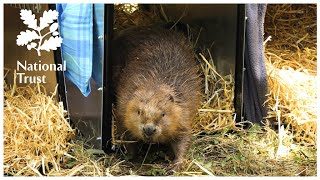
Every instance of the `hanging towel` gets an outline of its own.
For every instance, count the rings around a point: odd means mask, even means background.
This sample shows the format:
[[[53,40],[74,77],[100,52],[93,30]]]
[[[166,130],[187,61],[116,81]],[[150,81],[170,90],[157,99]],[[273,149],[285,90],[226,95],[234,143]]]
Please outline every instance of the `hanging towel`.
[[[63,42],[61,46],[62,56],[62,60],[66,62],[66,70],[65,74],[67,78],[73,82],[79,89],[83,95],[87,97],[90,93],[91,90],[90,85],[90,80],[92,73],[92,64],[93,42],[93,4],[56,4],[56,8],[59,13],[59,17],[58,19],[60,35],[63,39]]]
[[[98,88],[102,87],[102,74],[103,70],[104,52],[104,4],[94,4],[93,7],[93,48],[93,60],[92,77],[96,83],[96,87]]]
[[[245,115],[246,119],[252,122],[260,123],[266,115],[266,107],[263,105],[266,99],[267,89],[266,67],[264,59],[263,37],[264,31],[264,21],[267,4],[246,4],[246,14],[247,18],[246,29],[246,37],[245,64],[246,70],[244,76],[244,107]]]

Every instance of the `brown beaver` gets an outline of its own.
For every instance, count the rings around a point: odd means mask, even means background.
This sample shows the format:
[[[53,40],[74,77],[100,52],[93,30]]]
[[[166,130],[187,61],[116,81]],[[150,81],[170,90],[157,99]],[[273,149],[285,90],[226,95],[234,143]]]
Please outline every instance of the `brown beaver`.
[[[179,164],[183,159],[189,147],[191,139],[191,126],[192,120],[196,113],[200,102],[200,94],[201,80],[198,71],[199,67],[194,57],[193,51],[190,42],[185,38],[183,34],[170,30],[150,27],[129,29],[121,33],[114,39],[112,47],[114,49],[112,59],[114,66],[120,67],[121,70],[115,70],[115,82],[117,127],[120,134],[125,133],[124,140],[136,140],[148,143],[170,143],[173,149],[175,156],[174,164]]]

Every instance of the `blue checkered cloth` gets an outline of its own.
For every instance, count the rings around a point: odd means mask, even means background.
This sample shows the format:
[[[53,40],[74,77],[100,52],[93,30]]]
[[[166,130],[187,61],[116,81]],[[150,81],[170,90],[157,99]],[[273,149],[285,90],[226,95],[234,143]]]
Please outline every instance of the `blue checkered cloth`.
[[[100,14],[104,12],[104,8],[103,4],[99,4],[95,5],[91,4],[56,4],[56,9],[59,13],[58,19],[60,35],[63,39],[63,42],[61,46],[62,58],[66,63],[66,69],[65,76],[77,86],[83,95],[87,97],[91,93],[90,80],[92,76],[100,88],[102,85],[102,71],[103,49],[103,38],[98,38],[103,36],[103,21],[103,15],[100,19],[93,18],[93,14]]]
[[[102,81],[104,54],[104,8],[104,4],[94,4],[93,9],[93,48],[93,62],[92,77],[96,83],[97,87],[102,87]]]

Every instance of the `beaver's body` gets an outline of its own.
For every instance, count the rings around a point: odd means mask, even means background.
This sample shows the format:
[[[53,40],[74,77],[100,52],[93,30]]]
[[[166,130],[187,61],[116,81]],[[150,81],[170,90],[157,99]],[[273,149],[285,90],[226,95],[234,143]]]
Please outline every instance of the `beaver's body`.
[[[170,30],[150,28],[136,28],[125,32],[119,35],[113,42],[113,56],[112,61],[122,70],[115,72],[116,76],[115,81],[116,85],[115,89],[116,95],[116,115],[120,132],[125,134],[126,140],[140,140],[145,142],[164,143],[170,143],[175,153],[175,162],[180,162],[183,158],[190,144],[191,134],[191,122],[197,111],[200,101],[200,86],[201,82],[198,72],[198,66],[193,54],[191,46],[187,39],[181,34]]]

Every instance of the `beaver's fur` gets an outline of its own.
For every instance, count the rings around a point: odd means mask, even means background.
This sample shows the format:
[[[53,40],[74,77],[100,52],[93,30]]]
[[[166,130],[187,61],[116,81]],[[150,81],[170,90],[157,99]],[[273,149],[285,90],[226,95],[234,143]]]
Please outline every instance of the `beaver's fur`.
[[[170,30],[148,27],[142,28],[134,28],[123,32],[113,40],[112,48],[114,49],[112,57],[113,66],[118,67],[114,72],[115,78],[114,78],[116,98],[116,112],[117,124],[120,134],[125,133],[125,140],[137,140],[146,142],[163,143],[170,143],[175,153],[175,164],[182,161],[190,144],[191,136],[191,128],[192,120],[196,113],[200,102],[200,92],[201,80],[198,72],[199,68],[194,56],[190,42],[180,33]],[[150,137],[146,137],[142,130],[146,124],[151,124],[156,129],[154,134]]]

